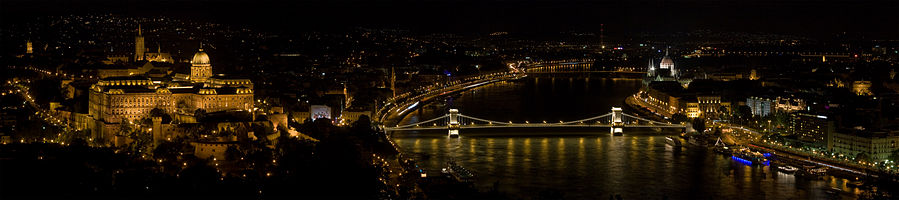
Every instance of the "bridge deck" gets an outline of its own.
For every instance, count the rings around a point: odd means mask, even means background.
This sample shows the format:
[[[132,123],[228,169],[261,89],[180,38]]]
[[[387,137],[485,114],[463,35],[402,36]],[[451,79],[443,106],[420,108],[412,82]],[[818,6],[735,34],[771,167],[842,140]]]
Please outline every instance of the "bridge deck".
[[[607,124],[516,124],[514,125],[469,125],[459,126],[459,129],[474,129],[497,128],[610,128],[614,126]],[[398,128],[385,128],[385,130],[392,131],[402,131],[425,130],[443,130],[449,128],[446,126],[416,126],[418,127]],[[618,126],[616,127],[631,128],[686,128],[685,126],[673,124],[669,126],[657,125],[630,125]]]

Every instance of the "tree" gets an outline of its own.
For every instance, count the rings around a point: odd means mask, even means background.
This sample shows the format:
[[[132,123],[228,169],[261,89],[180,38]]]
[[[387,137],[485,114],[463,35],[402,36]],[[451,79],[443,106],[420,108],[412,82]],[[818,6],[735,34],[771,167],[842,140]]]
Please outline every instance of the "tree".
[[[870,156],[865,152],[860,152],[855,156],[855,160],[858,161],[863,161],[867,162],[870,161]]]
[[[181,138],[180,137],[172,141],[163,141],[153,149],[152,153],[154,158],[159,159],[163,159],[172,160],[174,159],[187,149],[191,149],[191,145]]]
[[[727,119],[731,121],[733,120],[733,112],[727,109],[729,108],[725,106],[721,106],[718,108],[719,118],[723,119]],[[724,115],[723,117],[721,116]]]
[[[84,142],[90,137],[90,133],[89,130],[75,130],[71,131],[68,131],[62,134],[59,138],[59,141],[75,145],[76,141],[82,142]]]
[[[357,120],[352,123],[351,130],[353,134],[364,135],[370,135],[372,132],[372,126],[370,118],[366,115],[361,115]]]
[[[702,118],[694,118],[693,122],[692,123],[692,128],[699,132],[700,134],[704,132],[706,128],[705,120]]]
[[[162,123],[169,123],[172,121],[172,117],[166,112],[166,110],[159,108],[155,108],[150,111],[150,116],[153,117],[161,117],[162,119]]]
[[[681,113],[676,113],[672,115],[671,120],[676,123],[685,122],[688,120],[688,117],[685,115]]]
[[[738,107],[737,112],[738,115],[743,117],[744,118],[751,118],[752,116],[752,111],[750,107],[745,105],[743,105]]]
[[[899,161],[899,149],[897,149],[892,152],[888,158],[889,158],[889,160],[894,162]]]
[[[230,146],[226,149],[225,156],[226,160],[232,161],[239,160],[242,156],[243,158],[243,153],[235,146]]]
[[[129,132],[122,133],[132,141],[126,146],[129,151],[138,155],[145,153],[150,153],[146,151],[152,143],[152,137],[150,133],[139,130],[132,130]]]
[[[203,109],[198,109],[194,111],[194,116],[198,122],[203,120],[207,115],[205,110]]]

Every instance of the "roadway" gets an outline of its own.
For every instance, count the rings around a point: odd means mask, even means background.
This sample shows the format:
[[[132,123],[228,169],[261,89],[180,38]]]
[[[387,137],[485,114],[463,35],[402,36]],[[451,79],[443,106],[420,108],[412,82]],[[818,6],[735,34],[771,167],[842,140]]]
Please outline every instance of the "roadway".
[[[722,134],[726,139],[738,145],[760,147],[774,152],[778,155],[788,159],[797,160],[809,163],[813,163],[817,165],[852,173],[859,175],[868,175],[872,171],[884,171],[879,169],[873,169],[868,166],[862,166],[844,161],[839,162],[835,162],[830,158],[822,157],[822,155],[816,154],[811,154],[799,151],[787,149],[788,148],[778,144],[772,144],[768,141],[762,139],[763,134],[757,131],[741,126],[724,123],[717,123],[720,125],[729,128],[734,131],[728,134]]]

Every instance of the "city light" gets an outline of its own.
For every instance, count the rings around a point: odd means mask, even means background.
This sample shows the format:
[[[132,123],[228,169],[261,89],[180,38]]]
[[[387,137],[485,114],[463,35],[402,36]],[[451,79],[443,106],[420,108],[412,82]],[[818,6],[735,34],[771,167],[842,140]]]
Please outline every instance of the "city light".
[[[148,2],[37,4],[31,2],[6,5],[3,40],[6,79],[0,87],[0,151],[16,172],[3,171],[4,181],[14,183],[2,192],[6,196],[53,196],[46,188],[77,185],[61,192],[73,196],[196,196],[204,193],[265,199],[275,195],[353,199],[479,198],[498,199],[592,199],[599,198],[752,199],[765,197],[742,186],[761,186],[779,198],[805,199],[835,196],[852,199],[888,199],[899,195],[889,183],[898,180],[899,133],[891,103],[899,92],[897,32],[892,27],[896,5],[877,3],[850,6],[831,2],[785,2],[770,10],[771,5],[742,2],[717,2],[712,11],[696,2],[663,6],[672,13],[707,13],[707,18],[638,11],[661,6],[656,2],[630,3],[611,1],[600,4],[544,2],[523,7],[513,4],[451,5],[387,1],[374,6],[352,6],[324,2],[296,5],[284,2],[212,4],[180,1],[176,9],[165,9]],[[681,187],[715,182],[715,191],[685,190]],[[662,189],[634,191],[616,186],[663,185]],[[682,172],[699,172],[686,179],[671,178]],[[413,20],[390,14],[410,12]],[[833,20],[834,12],[854,18]],[[88,10],[92,13],[63,12],[57,10]],[[763,12],[767,18],[743,17]]]

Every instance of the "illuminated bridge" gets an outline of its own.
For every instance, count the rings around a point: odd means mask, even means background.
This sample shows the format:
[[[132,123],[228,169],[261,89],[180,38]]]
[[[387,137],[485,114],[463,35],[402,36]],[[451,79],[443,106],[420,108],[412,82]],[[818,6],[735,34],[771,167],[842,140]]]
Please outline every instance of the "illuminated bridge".
[[[619,135],[623,134],[623,128],[671,128],[686,129],[685,125],[654,121],[624,113],[621,108],[613,107],[612,112],[597,116],[578,120],[553,122],[542,121],[538,122],[515,122],[509,121],[505,122],[485,119],[464,115],[460,113],[457,109],[450,109],[448,114],[416,123],[404,125],[397,125],[394,127],[383,127],[387,131],[439,130],[446,129],[450,136],[458,136],[460,129],[512,128],[575,128],[579,127],[586,128],[610,128],[610,133],[614,135]]]

